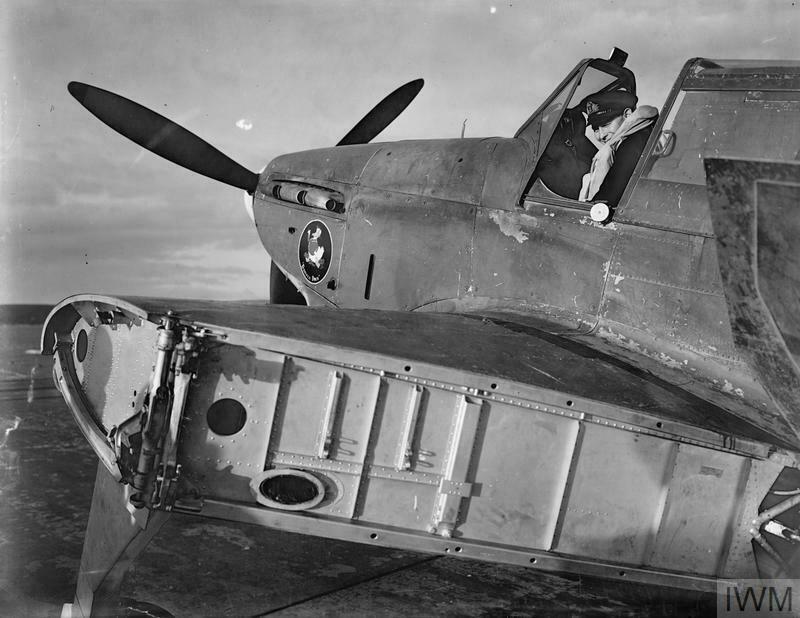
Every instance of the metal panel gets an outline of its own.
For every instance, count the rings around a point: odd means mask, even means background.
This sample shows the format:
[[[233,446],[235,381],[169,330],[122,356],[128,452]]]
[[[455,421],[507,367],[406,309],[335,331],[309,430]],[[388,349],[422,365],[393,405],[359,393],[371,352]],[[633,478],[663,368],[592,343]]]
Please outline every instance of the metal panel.
[[[363,463],[369,446],[370,435],[380,380],[379,376],[355,371],[346,371],[342,381],[339,408],[335,416],[337,421],[332,425],[333,436],[330,457],[338,461]]]
[[[753,459],[749,461],[749,471],[738,500],[736,518],[731,541],[724,564],[720,565],[719,576],[729,578],[753,579],[758,577],[757,565],[754,557],[753,546],[752,524],[758,513],[760,504],[779,475],[785,463],[776,457],[774,461]]]
[[[688,90],[707,90],[711,91],[755,89],[760,92],[780,91],[800,90],[800,76],[797,71],[797,66],[790,61],[786,62],[786,66],[780,66],[780,61],[772,61],[772,66],[766,66],[759,68],[707,69],[703,71],[694,72],[683,82],[682,87]],[[764,61],[765,66],[770,61]]]
[[[350,518],[354,516],[359,494],[359,489],[362,482],[363,465],[359,464],[350,464],[331,460],[285,453],[278,453],[270,452],[270,467],[300,470],[313,474],[325,486],[325,496],[322,502],[313,508],[314,514]]]
[[[554,533],[572,455],[578,432],[579,420],[527,410],[505,404],[491,403],[487,407],[473,457],[473,495],[463,513],[464,523],[458,527],[465,537],[523,547],[548,549]]]
[[[126,420],[137,412],[149,383],[157,337],[155,325],[144,322],[140,328],[133,328],[123,325],[91,326],[82,318],[73,329],[73,341],[77,340],[80,332],[85,330],[87,337],[87,352],[82,362],[77,356],[75,345],[72,354],[77,378],[80,382],[93,413],[106,431]]]
[[[667,440],[639,435],[602,426],[587,424],[573,480],[566,503],[560,535],[554,550],[571,554],[633,564],[643,564],[646,559],[646,552],[659,523],[666,485],[665,480],[673,443]]]
[[[412,470],[424,473],[443,475],[447,461],[447,447],[449,439],[453,415],[456,411],[459,404],[459,397],[456,393],[434,389],[429,389],[424,395],[418,417],[419,431],[419,450],[416,458],[412,466]]]
[[[404,527],[418,531],[428,531],[431,524],[431,517],[438,494],[438,486],[387,478],[369,477],[362,482],[362,499],[359,506],[359,520],[388,526]]]
[[[687,445],[680,445],[669,485],[666,505],[652,555],[647,562],[652,566],[714,576],[725,551],[732,521],[735,515],[742,475],[748,471],[747,460],[743,457]]]
[[[663,228],[693,234],[712,235],[713,231],[710,219],[707,194],[704,185],[649,179],[643,176],[637,182],[629,201],[622,206],[613,219],[619,223],[631,223]],[[652,161],[659,160],[653,156]]]
[[[452,536],[459,517],[462,500],[471,494],[472,486],[467,480],[467,474],[473,454],[478,425],[483,404],[482,400],[463,395],[459,398],[457,410],[452,422],[448,446],[447,460],[439,487],[439,495],[433,513],[432,520],[438,534],[447,537]]]
[[[281,381],[281,388],[273,428],[273,440],[269,450],[318,457],[319,430],[327,409],[329,391],[324,386],[329,384],[333,369],[328,365],[301,358],[287,358]]]
[[[463,204],[479,205],[483,187],[486,170],[498,139],[467,138],[463,139],[428,140],[412,140],[396,143],[382,144],[382,148],[367,162],[358,183],[365,187],[379,187],[391,192],[457,201]]]
[[[496,298],[514,298],[534,306],[543,303],[580,318],[594,314],[599,307],[602,284],[611,250],[614,234],[611,228],[594,227],[586,212],[563,209],[527,202],[525,211],[510,212],[503,210],[480,209],[476,218],[473,267],[472,294],[477,297]]]
[[[418,451],[418,424],[419,412],[424,394],[424,389],[420,386],[411,383],[394,380],[386,380],[375,419],[376,427],[373,437],[371,460],[373,465],[397,468],[398,450],[402,448],[405,462],[405,451],[410,442],[412,453],[409,459],[409,469],[415,458],[413,451]],[[413,413],[415,417],[412,428],[406,433],[403,429]]]
[[[283,355],[260,350],[256,351],[236,346],[224,346],[210,349],[202,356],[197,372],[197,378],[190,387],[184,413],[185,423],[181,439],[180,458],[185,476],[208,496],[249,501],[251,497],[249,486],[250,479],[264,468],[284,361]],[[245,425],[239,432],[229,436],[217,435],[208,426],[206,415],[211,404],[222,399],[232,399],[242,404],[247,414]]]
[[[713,241],[704,237],[644,228],[633,229],[626,225],[620,231],[613,258],[610,263],[601,316],[611,321],[645,329],[657,337],[663,337],[668,341],[714,356],[732,357],[735,353],[727,319],[727,306],[717,270],[711,270],[717,264]]]
[[[469,285],[472,237],[476,207],[460,202],[361,188],[352,201],[348,211],[347,230],[347,243],[343,254],[339,285],[332,299],[338,304],[353,308],[365,307],[410,310],[437,300],[459,297]]]
[[[800,134],[800,109],[783,108],[771,104],[765,99],[760,105],[747,101],[749,92],[744,91],[709,91],[705,92],[687,92],[671,126],[664,126],[676,134],[676,146],[669,156],[654,159],[652,169],[647,175],[651,179],[705,185],[706,177],[702,161],[709,157],[723,157],[736,156],[790,160],[796,156]]]
[[[284,154],[273,159],[264,171],[263,175],[279,174],[289,176],[296,176],[309,179],[334,180],[351,184],[357,181],[365,165],[376,152],[381,148],[382,144],[362,144],[343,147],[325,148],[295,153]]]
[[[375,425],[369,458],[369,466],[379,466],[397,470],[398,454],[401,450],[405,456],[410,439],[411,455],[408,459],[408,467],[402,469],[408,472],[432,475],[440,475],[443,468],[451,419],[457,402],[457,394],[439,389],[417,387],[414,383],[389,379],[385,381],[375,419]],[[416,414],[412,429],[407,435],[403,427],[414,413]]]

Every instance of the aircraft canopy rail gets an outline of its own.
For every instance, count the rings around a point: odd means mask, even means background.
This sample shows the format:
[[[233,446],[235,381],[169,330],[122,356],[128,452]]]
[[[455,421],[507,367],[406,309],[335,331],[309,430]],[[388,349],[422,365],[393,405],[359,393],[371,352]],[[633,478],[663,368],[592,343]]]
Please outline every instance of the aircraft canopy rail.
[[[695,60],[681,86],[685,90],[719,90],[726,91],[735,90],[788,91],[800,89],[800,61],[792,60],[722,60],[702,58]]]

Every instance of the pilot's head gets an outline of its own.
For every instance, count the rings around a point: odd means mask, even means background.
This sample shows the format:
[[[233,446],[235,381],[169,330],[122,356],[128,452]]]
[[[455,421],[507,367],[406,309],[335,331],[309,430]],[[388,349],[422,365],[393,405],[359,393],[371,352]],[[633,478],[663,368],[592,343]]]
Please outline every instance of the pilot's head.
[[[598,140],[605,143],[609,139],[636,107],[637,97],[627,91],[613,91],[594,95],[586,101],[587,121],[592,127]]]

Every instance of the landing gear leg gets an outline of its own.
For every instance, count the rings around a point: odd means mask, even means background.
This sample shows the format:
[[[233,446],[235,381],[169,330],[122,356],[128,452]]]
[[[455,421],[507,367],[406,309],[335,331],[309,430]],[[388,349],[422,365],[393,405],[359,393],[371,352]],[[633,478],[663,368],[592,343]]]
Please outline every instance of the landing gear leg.
[[[127,488],[115,480],[101,462],[98,467],[88,524],[85,537],[74,603],[66,603],[62,610],[62,618],[88,618],[92,616],[116,616],[119,612],[119,588],[129,567],[169,517],[169,512],[140,509],[132,516],[126,507],[129,498]]]

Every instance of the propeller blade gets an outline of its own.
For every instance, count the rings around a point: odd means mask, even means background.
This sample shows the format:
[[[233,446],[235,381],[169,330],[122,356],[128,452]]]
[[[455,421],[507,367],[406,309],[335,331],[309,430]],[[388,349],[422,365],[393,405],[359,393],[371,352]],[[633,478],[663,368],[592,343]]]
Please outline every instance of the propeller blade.
[[[392,122],[412,102],[424,85],[424,79],[417,79],[400,87],[388,95],[381,101],[348,132],[339,142],[337,146],[368,143]]]
[[[79,82],[69,82],[68,87],[70,94],[90,112],[111,128],[139,145],[164,158],[197,173],[244,190],[252,194],[257,187],[259,175],[246,169],[197,136],[181,126],[153,111],[117,94]]]

